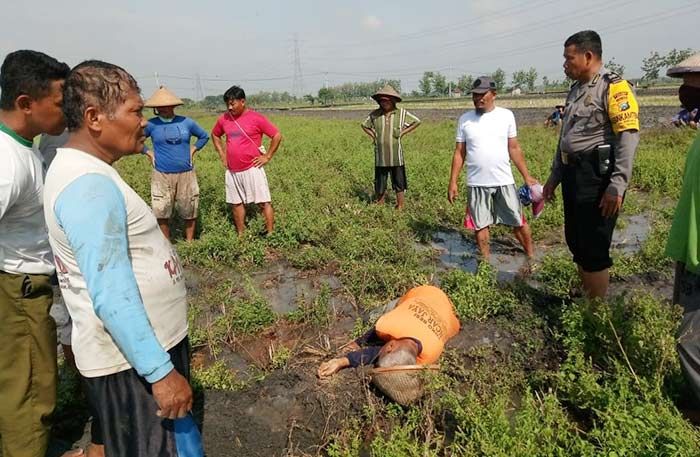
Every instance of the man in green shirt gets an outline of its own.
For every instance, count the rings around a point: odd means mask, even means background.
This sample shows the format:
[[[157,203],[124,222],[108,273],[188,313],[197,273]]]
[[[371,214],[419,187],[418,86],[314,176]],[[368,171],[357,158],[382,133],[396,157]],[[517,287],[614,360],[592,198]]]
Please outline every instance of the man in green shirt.
[[[396,194],[396,207],[402,210],[404,203],[404,193],[407,188],[407,183],[401,138],[416,129],[421,122],[418,118],[403,108],[397,109],[396,104],[402,100],[399,94],[392,86],[388,84],[371,96],[379,104],[379,108],[371,112],[361,125],[364,132],[373,139],[375,149],[375,196],[377,203],[384,203],[388,175],[391,173],[392,187]]]
[[[697,135],[687,154],[682,190],[676,209],[665,252],[670,257],[677,261],[674,287],[673,302],[682,306],[684,313],[678,336],[677,348],[683,370],[697,397],[700,398],[700,244],[698,239],[700,224],[700,136]],[[689,109],[700,106],[700,52],[681,62],[678,66],[668,70],[668,76],[683,78],[683,84],[678,91],[681,103]]]

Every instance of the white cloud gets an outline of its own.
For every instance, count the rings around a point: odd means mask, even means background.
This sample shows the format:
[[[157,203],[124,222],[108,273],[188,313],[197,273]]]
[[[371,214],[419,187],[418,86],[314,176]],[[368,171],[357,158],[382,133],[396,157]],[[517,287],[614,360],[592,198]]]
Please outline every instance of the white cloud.
[[[371,15],[364,17],[362,23],[365,28],[372,29],[376,29],[380,28],[383,24],[381,20],[375,16]]]

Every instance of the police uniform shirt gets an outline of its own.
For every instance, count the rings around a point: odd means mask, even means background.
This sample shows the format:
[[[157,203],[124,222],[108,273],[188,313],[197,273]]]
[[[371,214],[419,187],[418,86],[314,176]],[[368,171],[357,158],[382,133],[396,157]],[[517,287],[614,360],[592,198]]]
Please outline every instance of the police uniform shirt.
[[[552,166],[552,174],[558,184],[562,180],[563,172],[562,153],[574,155],[591,151],[598,146],[607,144],[612,146],[615,160],[607,192],[612,195],[622,196],[627,188],[631,174],[634,155],[639,139],[638,105],[630,86],[627,82],[616,74],[602,67],[589,83],[574,83],[567,97],[558,148]]]

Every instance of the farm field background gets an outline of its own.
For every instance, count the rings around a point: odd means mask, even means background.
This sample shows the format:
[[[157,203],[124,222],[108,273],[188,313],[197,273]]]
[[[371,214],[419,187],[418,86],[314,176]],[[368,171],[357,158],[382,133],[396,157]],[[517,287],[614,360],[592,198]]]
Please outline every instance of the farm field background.
[[[459,204],[449,205],[446,193],[454,141],[454,120],[428,116],[416,132],[404,139],[409,187],[404,212],[394,210],[392,192],[386,206],[372,204],[373,157],[371,142],[358,127],[365,114],[353,110],[352,115],[326,116],[268,112],[285,137],[280,150],[266,167],[276,213],[276,232],[265,238],[262,216],[250,210],[246,236],[237,238],[224,197],[223,168],[211,142],[194,158],[201,190],[197,240],[188,244],[179,240],[176,247],[185,264],[190,296],[190,340],[193,350],[193,381],[198,393],[196,416],[202,422],[207,456],[274,456],[278,455],[389,456],[491,455],[496,456],[604,455],[609,456],[700,456],[700,432],[678,411],[692,406],[676,357],[674,334],[681,312],[670,304],[672,265],[663,256],[663,248],[680,187],[686,151],[696,132],[658,127],[644,129],[617,235],[611,299],[607,303],[586,301],[576,297],[575,270],[563,243],[561,198],[547,207],[540,218],[531,222],[538,254],[531,276],[517,276],[523,256],[509,232],[500,228],[492,231],[493,265],[476,265],[472,237],[461,229],[466,191],[461,183]],[[439,283],[453,299],[463,324],[462,332],[451,342],[425,399],[414,407],[400,408],[378,397],[361,370],[348,370],[325,382],[314,377],[318,363],[338,353],[342,345],[372,325],[383,305],[416,284]],[[540,126],[545,116],[532,116],[532,122],[520,122],[518,133],[532,176],[546,180],[558,133]],[[85,438],[82,426],[87,415],[75,377],[62,370],[57,449]],[[146,201],[150,201],[150,165],[145,155],[123,158],[115,167]],[[217,116],[194,115],[209,132]],[[672,115],[676,108],[666,104],[662,113]],[[176,223],[175,240],[183,238]]]

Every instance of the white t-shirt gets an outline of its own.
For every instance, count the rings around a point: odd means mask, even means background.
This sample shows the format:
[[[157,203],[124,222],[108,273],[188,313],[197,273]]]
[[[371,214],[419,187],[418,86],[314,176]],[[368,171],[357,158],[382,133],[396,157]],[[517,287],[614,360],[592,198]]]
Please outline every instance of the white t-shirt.
[[[82,151],[68,148],[60,148],[47,174],[44,199],[46,208],[45,214],[62,294],[73,321],[72,332],[72,343],[77,366],[83,376],[92,378],[120,372],[132,368],[96,313],[85,279],[79,267],[75,253],[58,221],[54,210],[57,198],[73,181],[87,174],[100,174],[112,179],[123,195],[127,212],[126,226],[131,264],[147,316],[158,341],[165,350],[169,350],[187,336],[187,307],[184,277],[180,261],[170,242],[164,237],[150,208],[110,165]],[[104,236],[98,232],[94,236]]]
[[[466,143],[467,186],[495,187],[514,184],[508,149],[508,139],[516,137],[517,133],[514,115],[509,109],[495,107],[492,111],[480,114],[475,111],[469,111],[460,116],[456,130],[456,143]]]
[[[0,153],[2,157],[2,166],[0,166],[0,271],[16,274],[53,274],[54,268],[43,211],[43,163],[37,150],[26,140],[21,138],[14,133],[0,130]]]

